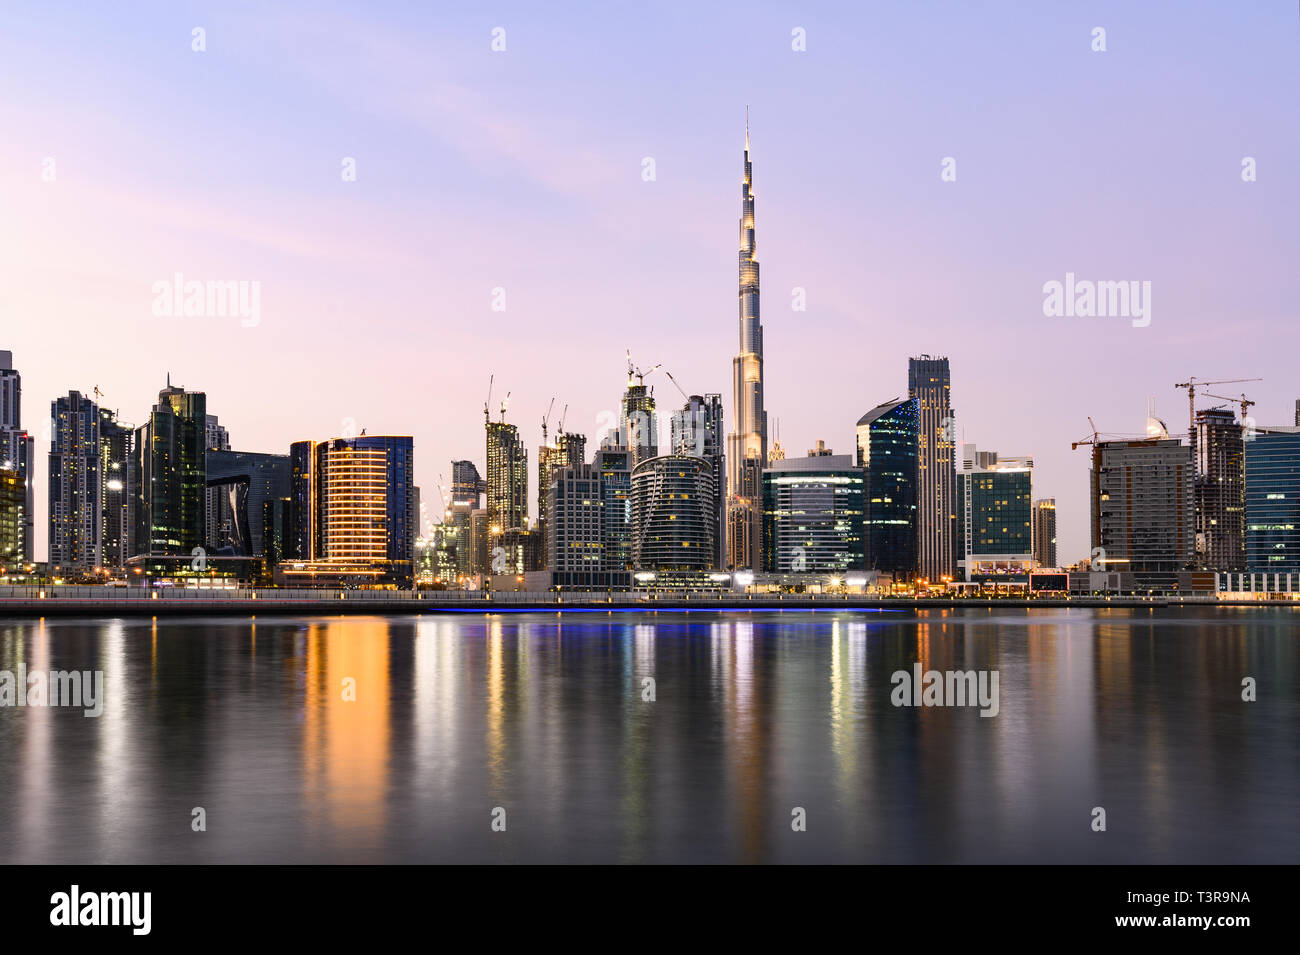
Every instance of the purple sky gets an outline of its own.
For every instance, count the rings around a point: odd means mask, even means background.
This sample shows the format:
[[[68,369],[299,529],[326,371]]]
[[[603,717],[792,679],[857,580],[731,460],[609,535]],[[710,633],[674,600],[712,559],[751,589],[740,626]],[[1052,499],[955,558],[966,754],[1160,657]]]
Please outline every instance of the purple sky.
[[[948,354],[961,439],[985,448],[1035,457],[1035,495],[1057,497],[1062,562],[1087,555],[1087,450],[1069,451],[1093,417],[1104,432],[1141,432],[1149,395],[1172,428],[1186,428],[1185,378],[1264,377],[1248,388],[1259,424],[1292,423],[1300,348],[1300,13],[1294,0],[1241,3],[992,3],[768,4],[481,4],[451,12],[424,4],[4,4],[0,16],[0,341],[24,376],[25,424],[37,437],[37,558],[45,556],[45,427],[52,398],[98,385],[127,421],[142,422],[166,379],[205,392],[237,449],[285,452],[291,440],[338,436],[350,420],[374,433],[413,433],[424,502],[437,514],[436,482],[454,456],[483,461],[482,407],[490,373],[530,445],[530,495],[542,413],[568,404],[567,428],[594,436],[599,416],[618,408],[626,348],[646,367],[662,361],[688,391],[730,393],[730,360],[737,344],[736,261],[744,108],[751,116],[770,416],[792,456],[822,440],[844,454],[862,412],[905,391],[908,355]],[[1044,318],[1042,285],[1070,271],[1081,279],[1151,281],[1152,324],[1139,329],[1123,318]],[[155,317],[152,286],[178,272],[191,279],[260,281],[262,319]],[[652,378],[663,409],[681,397],[660,371]],[[957,181],[940,181],[942,158],[955,157]],[[806,288],[807,312],[791,310],[792,288]],[[191,51],[193,27],[206,29],[206,52]],[[356,158],[357,181],[342,181],[343,157]],[[1091,50],[1095,26],[1106,28],[1106,53]],[[1241,181],[1246,156],[1257,160],[1257,182]],[[491,310],[493,288],[506,288],[506,312]],[[793,28],[806,29],[807,51],[791,50]],[[492,52],[492,28],[505,28],[506,51]],[[642,181],[643,157],[654,157],[656,181]]]

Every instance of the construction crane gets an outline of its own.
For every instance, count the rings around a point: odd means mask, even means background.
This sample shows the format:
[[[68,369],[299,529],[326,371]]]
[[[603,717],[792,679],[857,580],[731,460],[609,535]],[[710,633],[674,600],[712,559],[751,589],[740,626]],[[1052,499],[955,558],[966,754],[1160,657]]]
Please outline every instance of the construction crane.
[[[559,423],[559,433],[564,434],[564,423],[567,417],[568,403],[565,404]]]
[[[490,422],[490,405],[491,397],[494,381],[494,375],[490,376],[489,390],[485,401],[484,408],[485,422]]]
[[[666,375],[683,396],[689,404],[690,400],[690,396],[686,392],[680,385],[671,373],[672,372],[666,370]]]
[[[552,397],[547,413],[543,416],[542,423],[542,433],[543,439],[542,444],[543,448],[547,446],[548,426],[548,420],[553,409],[555,398]]]
[[[1102,433],[1097,430],[1093,420],[1089,415],[1088,420],[1092,429],[1089,436],[1070,443],[1072,451],[1083,445],[1091,445],[1095,446],[1102,443],[1102,438],[1125,440],[1141,440],[1149,436],[1129,433]]]
[[[1197,387],[1211,386],[1221,384],[1241,383],[1262,381],[1263,378],[1219,380],[1210,381],[1198,379],[1193,376],[1188,381],[1174,384],[1176,388],[1187,388],[1189,398],[1189,429],[1193,450],[1195,446],[1195,397]]]
[[[442,505],[444,516],[448,513],[448,509],[444,492],[444,479],[442,474],[440,473],[438,477],[438,483],[437,487]]]
[[[627,359],[628,385],[631,386],[633,377],[635,377],[639,386],[644,386],[644,377],[652,373],[660,367],[662,367],[662,363],[657,364],[648,370],[644,372],[634,366],[631,358],[629,349],[627,352]]]
[[[1247,417],[1249,407],[1254,406],[1256,402],[1248,399],[1244,393],[1237,397],[1226,396],[1204,393],[1205,396],[1239,404],[1241,411],[1241,417],[1243,425]]]

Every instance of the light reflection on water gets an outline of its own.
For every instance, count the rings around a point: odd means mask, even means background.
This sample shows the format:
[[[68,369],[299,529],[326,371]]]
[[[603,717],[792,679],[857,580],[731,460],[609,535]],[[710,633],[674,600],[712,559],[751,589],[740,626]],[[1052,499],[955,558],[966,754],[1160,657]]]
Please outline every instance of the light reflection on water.
[[[813,613],[442,616],[0,622],[0,669],[103,669],[107,696],[102,717],[88,720],[76,709],[0,707],[0,862],[700,861],[705,862],[1296,862],[1300,857],[1300,700],[1296,691],[1298,618],[1286,611],[974,610],[896,614]],[[893,707],[891,674],[920,662],[924,670],[998,670],[1000,713],[981,719],[977,708]],[[1107,833],[1089,829],[1094,805],[1107,808]],[[1244,676],[1258,680],[1258,702],[1240,701]],[[190,830],[195,806],[206,811],[207,832]],[[790,830],[795,806],[807,814],[807,832]],[[495,808],[505,810],[506,832],[490,829]],[[654,702],[643,699],[647,677],[654,680]]]

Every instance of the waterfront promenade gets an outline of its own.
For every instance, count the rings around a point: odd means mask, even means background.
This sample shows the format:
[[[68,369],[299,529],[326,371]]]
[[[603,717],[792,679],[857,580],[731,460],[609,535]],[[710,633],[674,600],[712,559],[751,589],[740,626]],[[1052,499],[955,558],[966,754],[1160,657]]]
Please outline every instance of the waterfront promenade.
[[[625,611],[670,612],[755,611],[789,610],[866,611],[975,607],[1006,608],[1228,606],[1287,606],[1300,611],[1300,601],[1225,600],[1211,595],[1166,596],[1064,595],[1025,597],[918,597],[869,594],[778,594],[731,592],[595,592],[379,591],[270,588],[218,590],[175,588],[121,588],[94,586],[0,586],[0,616],[28,618],[46,616],[170,616],[211,614],[256,615],[479,613],[536,611],[575,612]]]

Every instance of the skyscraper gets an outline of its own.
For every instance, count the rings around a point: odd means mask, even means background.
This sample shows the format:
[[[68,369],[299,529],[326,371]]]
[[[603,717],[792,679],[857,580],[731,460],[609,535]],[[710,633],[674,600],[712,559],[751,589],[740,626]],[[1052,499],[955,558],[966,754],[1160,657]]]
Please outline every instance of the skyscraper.
[[[714,486],[720,491],[716,496],[714,536],[718,545],[714,565],[719,571],[727,567],[726,530],[726,497],[721,491],[725,488],[726,474],[722,396],[718,394],[703,395],[691,395],[683,409],[674,413],[670,420],[670,450],[672,454],[683,454],[701,457],[708,461],[714,473]]]
[[[413,484],[413,442],[410,436],[364,435],[321,442],[297,442],[291,447],[290,482],[295,496],[304,495],[307,501],[294,503],[295,518],[308,520],[309,528],[295,528],[295,538],[310,541],[311,550],[300,562],[280,564],[276,572],[277,580],[294,585],[335,585],[340,582],[371,586],[409,588],[413,582],[412,529],[418,519]]]
[[[133,426],[118,419],[116,412],[101,406],[99,410],[99,425],[103,513],[101,536],[103,566],[116,570],[123,569],[131,554],[134,531],[134,513],[137,481]]]
[[[187,556],[204,543],[205,505],[206,395],[201,392],[190,392],[169,383],[161,392],[147,423],[137,429],[135,447],[137,484],[134,554],[142,556]]]
[[[959,566],[966,580],[1011,576],[1025,577],[1033,568],[1032,479],[1033,461],[1027,457],[1002,457],[996,452],[980,451],[972,444],[963,445],[962,468],[958,475]]]
[[[18,547],[20,560],[33,562],[34,520],[34,494],[33,490],[34,454],[34,439],[22,428],[21,413],[21,377],[12,365],[12,352],[0,350],[0,469],[16,474],[22,487],[22,503],[15,512],[13,500],[13,480],[9,479],[5,506],[9,509],[7,520],[11,526],[17,527],[21,539]]]
[[[636,372],[629,358],[627,387],[621,399],[620,433],[622,437],[621,445],[629,450],[631,458],[631,465],[634,469],[641,462],[658,456],[658,422],[653,387],[644,385],[644,374]]]
[[[503,409],[501,420],[494,422],[485,416],[487,473],[486,478],[487,501],[486,506],[490,534],[499,534],[512,529],[523,529],[527,527],[527,454],[516,426],[505,422]]]
[[[703,458],[685,455],[665,455],[642,462],[632,472],[632,563],[636,569],[659,573],[705,571],[713,569],[716,552],[714,533],[714,512],[717,492],[710,464]]]
[[[544,539],[549,512],[549,492],[552,476],[551,471],[555,468],[579,468],[585,463],[586,457],[585,453],[586,439],[585,435],[561,431],[552,444],[544,444],[538,448],[538,528]]]
[[[447,516],[443,518],[454,526],[455,558],[457,578],[468,577],[476,572],[471,524],[473,512],[479,509],[485,485],[475,465],[470,460],[456,460],[451,462],[452,472],[451,495]]]
[[[770,573],[836,573],[864,569],[865,557],[863,544],[864,474],[852,455],[817,454],[801,458],[788,458],[773,462],[763,473],[763,570]]]
[[[865,501],[864,505],[866,568],[891,575],[898,582],[910,581],[917,574],[917,461],[919,442],[919,401],[914,399],[894,399],[877,406],[859,419],[857,426],[857,465],[865,470]]]
[[[95,403],[75,390],[51,403],[51,437],[48,455],[48,539],[50,572],[66,575],[92,572],[101,568],[103,519],[102,502],[103,487],[100,439],[100,413]]]
[[[1156,439],[1100,442],[1094,445],[1091,485],[1092,547],[1102,548],[1106,571],[1171,574],[1190,568],[1195,556],[1192,449],[1176,439]]]
[[[1300,424],[1294,427],[1262,427],[1245,449],[1245,501],[1246,569],[1251,573],[1300,573]]]
[[[955,415],[950,403],[951,376],[947,357],[921,356],[909,359],[909,397],[918,400],[918,567],[920,576],[936,584],[945,577],[952,579],[956,574],[955,449]]]
[[[756,257],[755,214],[748,122],[747,118],[743,167],[742,196],[742,214],[739,224],[739,352],[733,360],[733,431],[728,435],[726,451],[729,543],[728,566],[740,568],[757,568],[760,564],[761,532],[761,473],[767,462],[767,416],[764,404],[763,344],[760,314],[760,267]]]
[[[206,479],[208,495],[216,499],[210,503],[210,519],[206,529],[206,546],[210,553],[227,553],[240,556],[268,556],[267,537],[276,530],[264,526],[267,503],[290,497],[292,459],[287,455],[208,449],[206,453]]]
[[[1042,568],[1057,568],[1056,523],[1056,507],[1054,498],[1047,498],[1033,501],[1033,543],[1035,562]]]
[[[1196,438],[1194,446],[1196,457],[1195,509],[1196,519],[1196,549],[1199,568],[1221,572],[1239,572],[1245,569],[1245,453],[1244,430],[1231,410],[1214,408],[1198,410],[1195,418]]]

